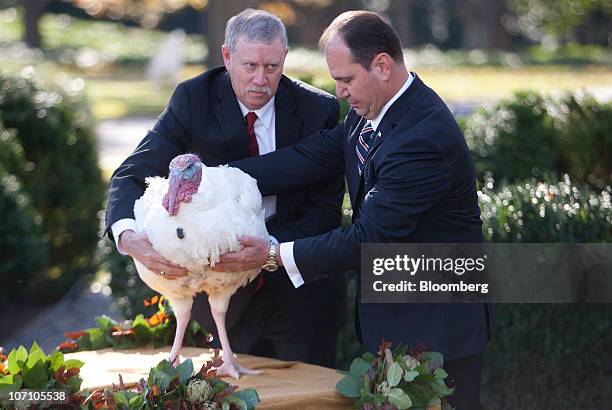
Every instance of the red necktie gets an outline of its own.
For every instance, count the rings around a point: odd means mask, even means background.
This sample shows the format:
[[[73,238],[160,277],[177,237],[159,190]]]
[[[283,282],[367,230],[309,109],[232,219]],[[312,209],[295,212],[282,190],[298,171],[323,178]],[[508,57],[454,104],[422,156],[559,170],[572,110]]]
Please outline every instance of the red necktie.
[[[246,116],[246,120],[247,132],[249,140],[249,156],[259,156],[259,149],[254,129],[254,124],[257,119],[257,114],[254,112],[249,112]]]
[[[257,116],[255,112],[249,112],[246,116],[246,122],[247,132],[249,140],[249,156],[259,156],[259,149],[256,136],[254,130],[254,124],[257,119]],[[255,286],[255,292],[258,292],[263,286],[265,282],[263,271],[259,275],[257,282]]]

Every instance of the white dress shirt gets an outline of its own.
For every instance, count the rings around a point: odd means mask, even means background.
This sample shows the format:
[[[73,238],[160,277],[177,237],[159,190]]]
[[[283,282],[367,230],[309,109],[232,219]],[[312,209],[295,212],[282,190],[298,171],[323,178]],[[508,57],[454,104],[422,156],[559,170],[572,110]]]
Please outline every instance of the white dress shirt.
[[[294,242],[280,243],[280,254],[283,264],[290,279],[295,288],[301,287],[304,283],[303,278],[300,273],[295,261],[293,250]],[[377,117],[371,120],[372,126],[375,133],[384,116],[393,103],[406,91],[411,84],[414,78],[414,76],[409,72],[408,78],[401,88],[385,105],[381,110]]]
[[[257,140],[260,155],[275,151],[276,147],[275,130],[275,108],[274,106],[275,96],[271,100],[258,110],[252,110],[256,113],[257,118],[254,124],[254,129]],[[122,232],[126,230],[131,230],[136,231],[136,224],[135,219],[127,218],[119,220],[112,225],[111,229],[117,245],[117,250],[122,254],[126,254],[119,245],[119,238]],[[276,208],[277,196],[267,196],[262,198],[262,205],[264,208],[266,222],[276,214]],[[243,115],[243,122],[245,116],[251,111],[237,99],[237,101]]]

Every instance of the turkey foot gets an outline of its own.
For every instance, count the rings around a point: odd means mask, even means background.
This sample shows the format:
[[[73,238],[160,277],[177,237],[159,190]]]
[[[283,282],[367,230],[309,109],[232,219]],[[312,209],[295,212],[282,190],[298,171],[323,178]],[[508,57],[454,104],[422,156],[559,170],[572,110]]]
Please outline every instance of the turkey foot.
[[[217,369],[217,376],[228,376],[232,377],[237,380],[244,374],[249,375],[255,375],[264,373],[260,370],[256,370],[247,368],[239,364],[235,357],[231,354],[227,355],[224,353],[222,358],[224,363]]]

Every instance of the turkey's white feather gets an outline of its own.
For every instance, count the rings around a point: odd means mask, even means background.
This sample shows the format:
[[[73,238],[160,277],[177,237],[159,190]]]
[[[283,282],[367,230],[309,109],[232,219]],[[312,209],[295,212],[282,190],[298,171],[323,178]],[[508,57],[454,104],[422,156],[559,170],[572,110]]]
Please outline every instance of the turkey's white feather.
[[[146,233],[154,249],[171,262],[186,268],[189,273],[187,277],[175,280],[167,280],[148,270],[142,265],[136,262],[140,276],[148,286],[166,296],[172,301],[185,298],[191,299],[197,292],[206,292],[210,297],[211,304],[216,300],[226,305],[233,292],[253,279],[260,272],[260,268],[243,272],[223,273],[213,271],[210,267],[219,262],[220,255],[227,252],[240,250],[241,246],[237,240],[238,236],[249,236],[259,238],[268,238],[262,207],[262,200],[255,180],[238,169],[229,167],[209,168],[202,166],[202,181],[197,193],[193,194],[191,202],[181,204],[178,213],[171,217],[162,205],[162,199],[168,188],[168,180],[160,177],[146,178],[147,188],[143,196],[135,202],[134,208],[137,230]],[[177,227],[182,229],[185,238],[180,239],[177,234]]]

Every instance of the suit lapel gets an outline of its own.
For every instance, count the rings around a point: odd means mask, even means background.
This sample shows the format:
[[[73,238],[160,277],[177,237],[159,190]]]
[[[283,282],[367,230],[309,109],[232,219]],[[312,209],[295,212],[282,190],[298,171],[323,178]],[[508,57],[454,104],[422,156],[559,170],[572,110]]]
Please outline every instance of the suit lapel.
[[[274,107],[275,105],[275,127],[276,149],[279,149],[297,143],[300,139],[302,127],[302,120],[294,114],[296,106],[295,102],[291,97],[286,89],[281,83],[276,93]]]
[[[235,95],[231,86],[229,75],[227,73],[220,78],[217,93],[218,103],[215,109],[215,114],[223,135],[219,137],[224,138],[225,142],[228,146],[236,147],[235,158],[242,158],[248,155],[248,142],[246,126],[245,122],[237,119],[242,119],[242,114]]]

